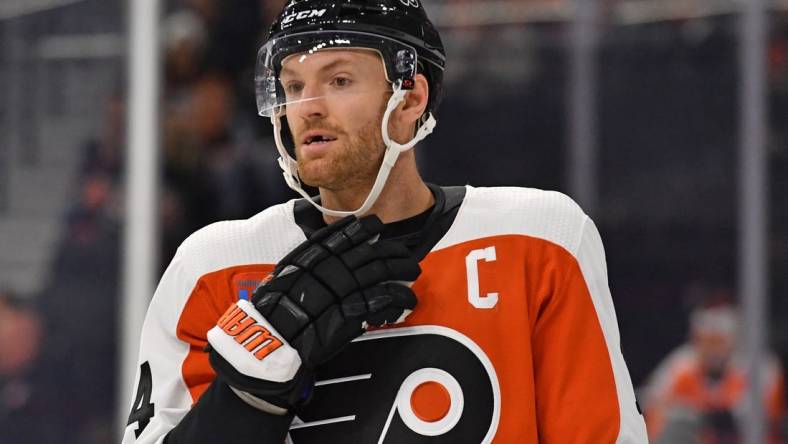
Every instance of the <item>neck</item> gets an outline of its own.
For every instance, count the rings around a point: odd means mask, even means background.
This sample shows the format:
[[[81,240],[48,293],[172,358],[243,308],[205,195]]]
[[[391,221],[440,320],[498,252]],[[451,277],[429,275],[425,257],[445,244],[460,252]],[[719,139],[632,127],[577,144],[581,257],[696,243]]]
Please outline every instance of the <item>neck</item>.
[[[416,168],[414,154],[412,150],[402,154],[393,168],[380,195],[367,214],[376,214],[383,223],[389,223],[405,219],[419,214],[425,211],[433,205],[435,201],[433,195],[420,176]],[[351,211],[361,207],[368,195],[374,183],[374,176],[370,181],[353,187],[336,190],[320,189],[321,203],[327,208],[345,211]],[[335,221],[338,217],[324,215],[324,220],[328,223]]]

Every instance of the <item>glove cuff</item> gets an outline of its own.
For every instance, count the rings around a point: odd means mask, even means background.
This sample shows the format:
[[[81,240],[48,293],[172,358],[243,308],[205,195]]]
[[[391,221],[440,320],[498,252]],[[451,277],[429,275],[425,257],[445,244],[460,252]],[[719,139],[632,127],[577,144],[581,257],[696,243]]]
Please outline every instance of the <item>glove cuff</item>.
[[[291,380],[284,382],[278,382],[259,379],[247,376],[241,373],[217,351],[214,347],[210,347],[209,362],[219,377],[225,381],[238,396],[248,404],[263,411],[279,415],[286,414],[291,408],[306,405],[311,399],[314,383],[314,375],[312,371],[303,366],[299,369]],[[270,408],[250,402],[250,396],[272,406]],[[243,396],[238,393],[247,395]]]

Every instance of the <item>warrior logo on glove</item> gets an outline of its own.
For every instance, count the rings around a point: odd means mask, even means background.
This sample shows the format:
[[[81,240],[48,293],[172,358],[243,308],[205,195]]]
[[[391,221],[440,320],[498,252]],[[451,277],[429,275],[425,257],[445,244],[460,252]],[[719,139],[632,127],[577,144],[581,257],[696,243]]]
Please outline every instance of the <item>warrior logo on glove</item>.
[[[233,304],[217,322],[217,326],[230,336],[234,337],[236,342],[243,345],[248,351],[252,352],[257,359],[261,360],[277,349],[282,346],[282,342],[277,338],[267,329],[258,323],[241,308],[237,304]]]

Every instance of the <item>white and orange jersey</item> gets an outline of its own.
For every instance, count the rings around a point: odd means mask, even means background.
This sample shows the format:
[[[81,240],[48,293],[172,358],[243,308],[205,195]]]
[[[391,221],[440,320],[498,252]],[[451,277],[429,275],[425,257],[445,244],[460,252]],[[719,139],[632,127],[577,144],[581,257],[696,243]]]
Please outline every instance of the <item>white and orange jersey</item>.
[[[617,322],[608,286],[604,251],[595,225],[572,200],[560,193],[520,188],[468,188],[453,222],[421,262],[423,272],[413,286],[419,304],[404,324],[368,332],[319,369],[312,402],[293,420],[287,440],[296,444],[323,442],[394,443],[438,442],[453,443],[594,444],[647,442],[645,424],[638,411],[630,377],[620,349]],[[143,327],[137,384],[148,391],[148,397],[136,395],[149,410],[140,416],[126,428],[124,443],[162,443],[166,434],[179,423],[215,377],[204,350],[207,332],[232,302],[248,296],[281,258],[306,238],[293,216],[294,200],[270,208],[247,220],[215,223],[199,231],[184,242],[162,278],[151,304]]]

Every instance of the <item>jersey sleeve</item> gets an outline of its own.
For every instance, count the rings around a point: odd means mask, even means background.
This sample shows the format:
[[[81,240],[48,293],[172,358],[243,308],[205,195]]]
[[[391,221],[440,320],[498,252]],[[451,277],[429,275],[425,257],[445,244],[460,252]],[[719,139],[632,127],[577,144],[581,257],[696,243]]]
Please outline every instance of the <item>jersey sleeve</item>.
[[[645,424],[637,406],[631,381],[621,350],[616,317],[608,285],[605,259],[601,239],[593,223],[586,215],[578,242],[573,252],[574,258],[565,261],[549,273],[553,282],[548,293],[542,296],[532,328],[537,415],[539,442],[545,444],[611,443],[624,444],[648,443]]]
[[[180,249],[163,275],[150,304],[143,324],[134,393],[128,423],[124,433],[123,444],[147,444],[162,443],[166,434],[177,425],[190,409],[192,400],[188,387],[182,376],[181,367],[191,348],[189,344],[180,340],[176,335],[177,323],[184,305],[195,283],[195,279],[188,275],[183,263],[183,255]]]
[[[208,361],[206,334],[233,300],[230,281],[235,273],[264,272],[271,267],[255,265],[228,268],[198,276],[189,257],[189,251],[182,246],[162,277],[150,305],[143,325],[134,394],[127,427],[124,432],[123,444],[159,444],[235,442],[283,443],[292,417],[269,415],[248,405],[235,395],[224,382],[217,378]]]

